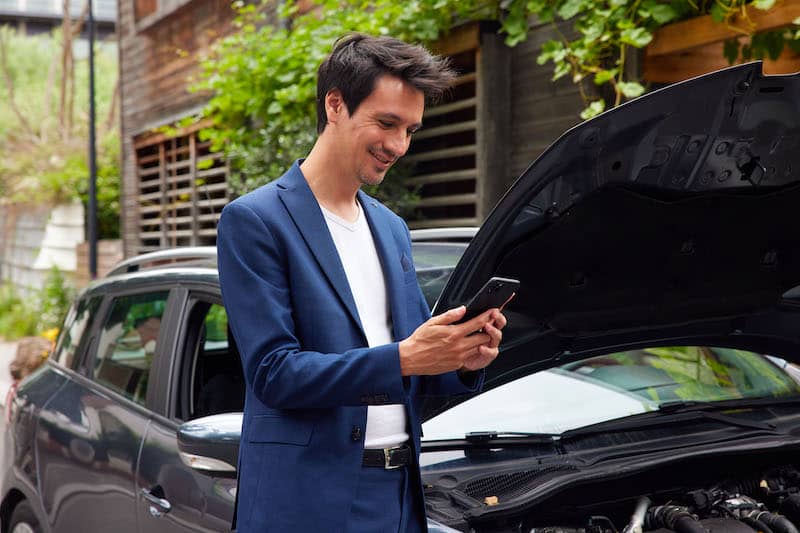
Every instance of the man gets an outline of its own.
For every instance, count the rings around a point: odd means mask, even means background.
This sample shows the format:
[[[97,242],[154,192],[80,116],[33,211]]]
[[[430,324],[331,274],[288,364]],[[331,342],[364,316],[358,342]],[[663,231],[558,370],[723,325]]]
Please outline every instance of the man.
[[[426,98],[437,97],[454,79],[445,63],[423,49],[397,40],[354,34],[339,40],[318,71],[318,140],[306,159],[294,164],[281,178],[234,201],[224,209],[218,229],[220,283],[232,330],[240,352],[247,386],[240,453],[237,522],[239,532],[356,532],[423,531],[425,524],[418,464],[421,396],[475,392],[482,385],[482,369],[496,357],[505,317],[495,308],[463,324],[453,324],[465,314],[463,306],[432,318],[415,277],[408,229],[402,220],[360,190],[361,184],[379,184],[392,164],[407,151],[412,134],[420,127]]]
[[[160,331],[161,319],[159,316],[148,316],[138,318],[135,323],[134,326],[140,338],[140,342],[146,355],[152,357],[155,352],[156,342]]]

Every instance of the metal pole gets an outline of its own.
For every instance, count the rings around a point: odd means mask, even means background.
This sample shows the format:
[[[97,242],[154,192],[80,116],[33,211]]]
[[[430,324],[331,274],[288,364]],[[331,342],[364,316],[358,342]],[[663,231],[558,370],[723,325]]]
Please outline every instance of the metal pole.
[[[87,0],[89,4],[88,9],[89,64],[89,180],[88,230],[89,252],[89,269],[90,279],[97,279],[97,213],[96,172],[95,93],[94,66],[94,51],[95,29],[92,0]]]

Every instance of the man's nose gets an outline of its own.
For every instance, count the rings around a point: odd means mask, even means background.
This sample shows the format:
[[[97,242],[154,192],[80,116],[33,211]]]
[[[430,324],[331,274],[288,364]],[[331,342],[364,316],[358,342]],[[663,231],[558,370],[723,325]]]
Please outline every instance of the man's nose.
[[[402,131],[399,132],[393,132],[385,142],[384,145],[385,150],[395,159],[402,157],[408,150],[411,138]]]

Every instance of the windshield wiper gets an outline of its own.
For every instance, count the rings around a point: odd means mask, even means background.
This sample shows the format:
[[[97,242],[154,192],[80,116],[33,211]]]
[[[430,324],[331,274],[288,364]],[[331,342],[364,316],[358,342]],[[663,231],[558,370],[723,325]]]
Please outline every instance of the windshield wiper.
[[[494,442],[501,440],[528,440],[533,439],[539,442],[545,442],[549,443],[560,438],[560,434],[548,433],[520,432],[516,431],[478,431],[476,432],[469,432],[465,434],[465,440],[470,443],[475,444],[480,444]]]
[[[542,445],[552,445],[560,439],[560,435],[553,433],[543,433],[489,430],[469,432],[462,438],[458,439],[424,440],[421,445],[422,451],[428,452],[461,449],[488,449],[494,447],[500,447]]]
[[[743,407],[754,407],[774,404],[772,402],[753,405],[752,401],[746,402],[738,402],[724,404],[705,402],[667,402],[659,406],[659,410],[637,414],[592,425],[568,431],[561,435],[562,439],[612,431],[636,430],[651,427],[660,426],[666,423],[674,423],[689,422],[699,420],[709,420],[728,425],[776,433],[776,427],[773,423],[745,419],[738,417],[720,413],[715,411],[732,409]]]
[[[800,396],[786,396],[781,397],[742,398],[738,399],[716,401],[712,402],[708,401],[683,400],[663,402],[658,405],[658,411],[668,413],[700,411],[721,411],[745,408],[754,408],[785,405],[791,405],[800,403]]]

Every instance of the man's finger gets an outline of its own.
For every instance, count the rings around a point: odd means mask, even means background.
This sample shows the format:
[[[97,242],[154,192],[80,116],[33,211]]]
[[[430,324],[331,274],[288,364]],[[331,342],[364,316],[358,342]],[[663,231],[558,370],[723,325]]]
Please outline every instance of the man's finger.
[[[490,344],[492,340],[490,336],[485,333],[475,333],[474,335],[470,335],[463,337],[462,342],[464,343],[460,346],[463,346],[465,350],[470,350],[476,348],[477,346]]]
[[[497,308],[492,308],[469,320],[457,326],[464,330],[465,335],[482,329],[487,323],[491,322],[493,313]]]
[[[496,347],[493,348],[485,345],[483,345],[478,348],[481,357],[489,359],[490,360],[486,361],[484,366],[486,366],[490,363],[497,357],[499,353],[499,349]]]
[[[492,323],[495,327],[502,330],[507,324],[507,320],[505,316],[502,312],[497,312],[494,316]]]
[[[433,317],[429,320],[429,324],[442,325],[448,325],[462,318],[466,311],[466,307],[462,305],[458,307],[450,309],[440,314]]]
[[[490,322],[484,326],[483,330],[490,338],[489,346],[493,348],[498,347],[502,339],[502,331]]]

